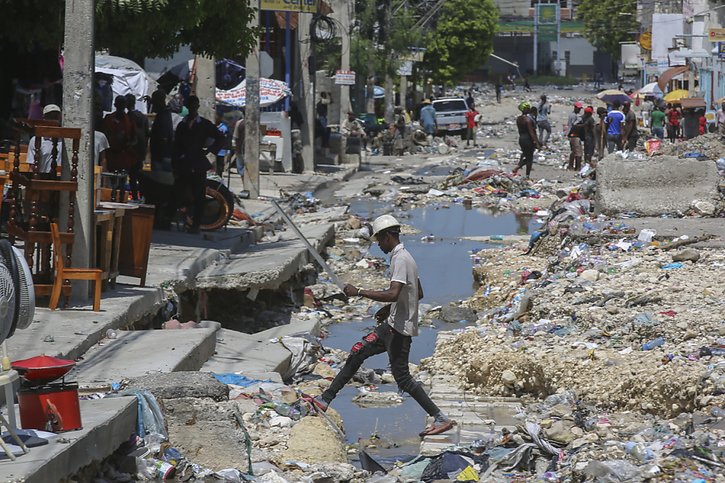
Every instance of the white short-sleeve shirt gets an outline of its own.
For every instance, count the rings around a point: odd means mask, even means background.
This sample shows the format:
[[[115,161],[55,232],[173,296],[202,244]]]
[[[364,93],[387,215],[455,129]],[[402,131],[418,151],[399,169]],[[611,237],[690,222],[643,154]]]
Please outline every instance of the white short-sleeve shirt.
[[[52,161],[53,139],[44,137],[41,139],[40,160],[38,168],[38,172],[43,173],[51,173]],[[35,164],[35,136],[30,138],[28,145],[28,150],[26,160],[30,164]],[[58,153],[56,162],[59,167],[63,158],[63,147],[64,145],[62,139],[58,139],[57,144]]]
[[[391,281],[399,282],[404,284],[397,300],[392,304],[390,314],[387,323],[400,333],[407,336],[418,336],[418,309],[419,297],[418,282],[419,276],[416,262],[405,248],[403,243],[399,243],[392,251],[390,264],[391,274]]]

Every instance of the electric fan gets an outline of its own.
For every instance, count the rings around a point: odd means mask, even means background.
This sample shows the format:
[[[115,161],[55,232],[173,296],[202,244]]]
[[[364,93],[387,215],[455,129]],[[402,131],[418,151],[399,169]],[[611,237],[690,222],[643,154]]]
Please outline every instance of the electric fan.
[[[3,346],[2,370],[10,369],[5,344],[6,339],[12,336],[16,328],[24,329],[28,327],[33,320],[35,308],[35,297],[30,269],[20,251],[11,245],[7,239],[1,239],[0,244],[0,340]]]

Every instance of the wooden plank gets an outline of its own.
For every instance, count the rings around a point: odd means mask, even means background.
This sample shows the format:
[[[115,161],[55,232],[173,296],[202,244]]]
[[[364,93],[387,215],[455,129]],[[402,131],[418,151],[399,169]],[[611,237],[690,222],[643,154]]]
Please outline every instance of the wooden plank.
[[[37,126],[34,130],[35,136],[51,138],[78,139],[81,137],[81,129],[77,128],[46,126]]]

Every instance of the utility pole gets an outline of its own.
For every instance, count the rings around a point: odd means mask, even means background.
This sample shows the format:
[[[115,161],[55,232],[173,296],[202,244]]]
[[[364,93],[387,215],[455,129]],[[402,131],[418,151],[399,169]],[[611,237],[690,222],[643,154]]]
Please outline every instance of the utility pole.
[[[246,71],[245,125],[245,137],[244,152],[245,164],[244,187],[250,194],[250,199],[258,199],[260,187],[259,169],[260,147],[260,107],[259,86],[260,64],[259,37],[255,35],[255,43],[247,56],[245,65]],[[258,11],[249,19],[248,26],[253,29],[258,26]]]
[[[339,3],[341,10],[340,21],[342,25],[341,32],[341,70],[350,71],[350,62],[351,34],[350,30],[351,26],[351,16],[354,11],[353,6],[355,2],[343,2]],[[347,112],[351,110],[350,101],[350,91],[351,87],[347,85],[340,85],[340,91],[339,114],[339,123],[340,125],[347,116]]]
[[[301,107],[305,122],[302,127],[303,159],[305,172],[314,172],[315,163],[314,156],[314,110],[315,98],[314,77],[315,73],[314,62],[314,43],[310,35],[310,23],[312,16],[311,14],[299,12],[298,17],[298,25],[297,29],[299,33],[298,45],[300,45],[300,53],[302,80],[300,88],[300,97],[305,103]]]
[[[93,83],[95,62],[94,35],[94,26],[95,4],[94,0],[67,0],[65,4],[64,62],[63,77],[63,107],[62,126],[67,127],[80,128],[82,133],[79,152],[76,200],[75,233],[72,256],[75,268],[88,268],[92,266],[91,256],[95,229],[93,218],[94,208],[93,109]],[[77,281],[73,289],[73,295],[83,300],[88,300],[88,281]]]
[[[534,20],[533,43],[533,67],[534,75],[538,75],[538,38],[539,16],[539,6],[538,2],[534,4]]]

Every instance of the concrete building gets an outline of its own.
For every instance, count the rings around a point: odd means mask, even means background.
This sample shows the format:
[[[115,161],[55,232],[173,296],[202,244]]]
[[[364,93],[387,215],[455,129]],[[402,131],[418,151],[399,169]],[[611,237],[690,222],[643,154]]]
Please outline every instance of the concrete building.
[[[670,81],[674,87],[687,88],[690,92],[690,97],[703,97],[708,108],[717,100],[725,96],[725,69],[724,60],[718,55],[718,42],[710,42],[707,37],[709,30],[725,26],[725,4],[707,0],[668,0],[653,2],[646,0],[638,0],[637,14],[642,31],[651,36],[652,41],[651,50],[643,47],[642,54],[646,64],[642,82],[651,82],[675,66],[689,66],[688,70],[676,76]]]
[[[576,20],[576,12],[579,2],[571,0],[495,0],[500,12],[499,26],[494,42],[494,54],[518,64],[522,74],[527,75],[536,71],[540,74],[551,74],[556,71],[554,63],[557,57],[557,47],[555,26],[540,27],[539,32],[536,70],[534,66],[534,4],[559,4],[561,18],[559,59],[562,63],[562,74],[571,77],[592,79],[596,72],[603,72],[606,77],[611,69],[611,59],[609,55],[597,51],[581,34],[584,27],[582,23]],[[493,80],[500,76],[505,76],[517,70],[510,65],[492,58],[484,66],[478,77]]]

